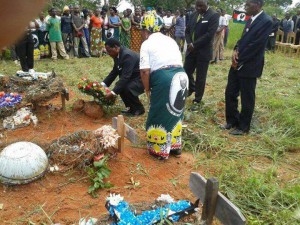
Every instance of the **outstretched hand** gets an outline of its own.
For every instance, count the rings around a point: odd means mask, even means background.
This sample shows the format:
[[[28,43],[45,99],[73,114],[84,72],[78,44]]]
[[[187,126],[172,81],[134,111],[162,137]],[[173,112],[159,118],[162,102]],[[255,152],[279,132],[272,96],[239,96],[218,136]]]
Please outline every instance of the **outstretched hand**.
[[[114,95],[110,92],[106,94],[105,98],[108,100],[112,100],[114,97]]]

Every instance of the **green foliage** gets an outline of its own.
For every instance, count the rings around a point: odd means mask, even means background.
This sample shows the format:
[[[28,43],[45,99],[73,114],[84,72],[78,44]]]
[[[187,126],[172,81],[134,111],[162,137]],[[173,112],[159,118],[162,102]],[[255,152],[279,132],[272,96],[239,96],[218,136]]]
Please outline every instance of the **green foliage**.
[[[108,168],[107,163],[107,162],[109,158],[110,157],[106,156],[104,158],[99,161],[93,163],[93,167],[89,167],[86,169],[89,176],[91,182],[91,186],[89,187],[88,192],[90,194],[94,197],[97,197],[97,193],[96,195],[97,190],[101,189],[108,188],[112,187],[112,184],[108,182],[103,181],[110,176],[111,170]]]

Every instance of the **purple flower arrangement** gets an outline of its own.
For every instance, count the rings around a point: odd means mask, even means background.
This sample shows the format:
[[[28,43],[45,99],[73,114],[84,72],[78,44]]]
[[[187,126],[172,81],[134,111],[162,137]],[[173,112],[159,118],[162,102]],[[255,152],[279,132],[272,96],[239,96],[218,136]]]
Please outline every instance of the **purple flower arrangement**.
[[[10,93],[0,92],[0,108],[8,107],[12,107],[21,102],[22,98],[23,97],[19,94],[15,93]]]

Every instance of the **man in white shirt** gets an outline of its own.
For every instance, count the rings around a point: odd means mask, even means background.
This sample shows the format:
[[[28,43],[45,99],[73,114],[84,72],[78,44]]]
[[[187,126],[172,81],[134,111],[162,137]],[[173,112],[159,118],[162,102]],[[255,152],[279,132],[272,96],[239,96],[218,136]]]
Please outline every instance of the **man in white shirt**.
[[[226,26],[226,20],[224,16],[222,16],[222,10],[220,9],[216,11],[218,12],[220,16],[219,21],[219,25],[214,38],[213,48],[213,52],[212,63],[216,63],[220,60],[223,60],[224,58],[224,30]]]

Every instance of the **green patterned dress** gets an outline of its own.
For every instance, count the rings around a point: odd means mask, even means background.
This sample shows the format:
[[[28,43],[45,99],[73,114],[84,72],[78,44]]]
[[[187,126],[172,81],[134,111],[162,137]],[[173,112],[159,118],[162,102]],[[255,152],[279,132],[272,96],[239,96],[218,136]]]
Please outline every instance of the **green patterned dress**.
[[[121,45],[122,45],[127,48],[130,48],[131,38],[130,30],[127,32],[122,28],[120,36],[120,41]],[[121,19],[122,24],[125,29],[129,29],[131,25],[131,22],[129,18],[127,17]]]

